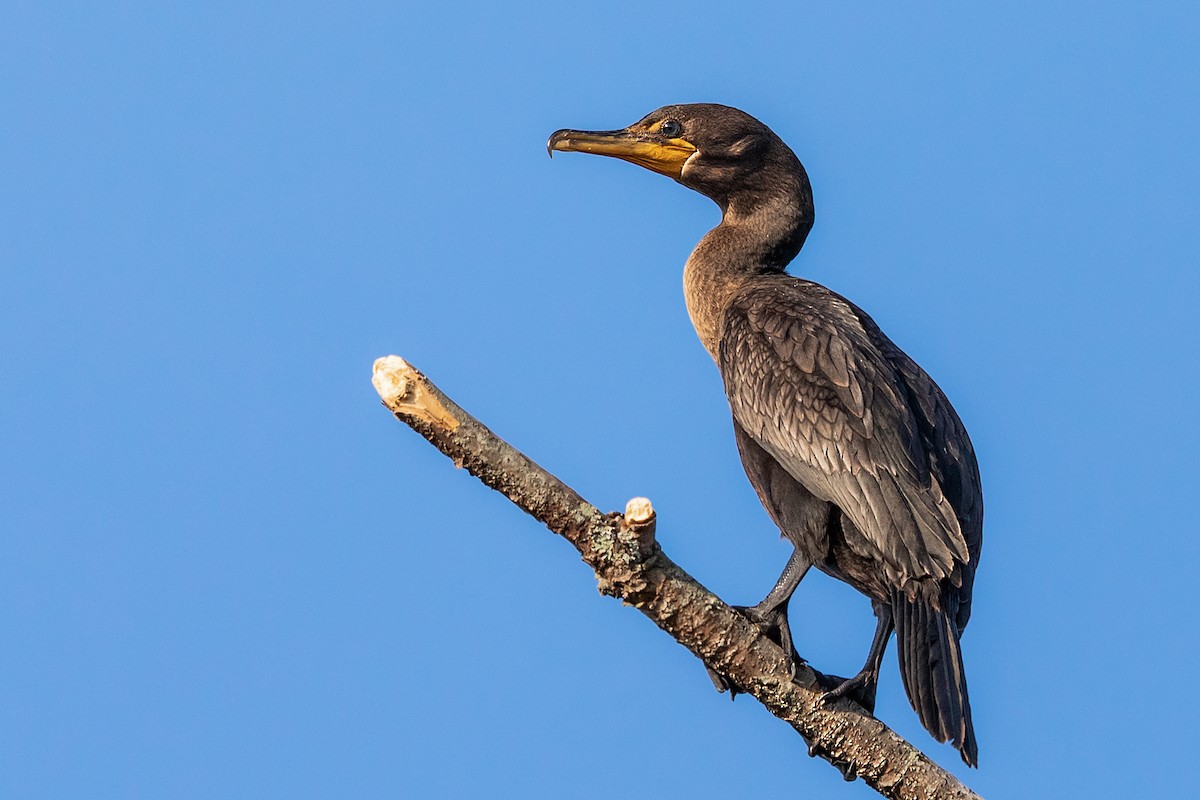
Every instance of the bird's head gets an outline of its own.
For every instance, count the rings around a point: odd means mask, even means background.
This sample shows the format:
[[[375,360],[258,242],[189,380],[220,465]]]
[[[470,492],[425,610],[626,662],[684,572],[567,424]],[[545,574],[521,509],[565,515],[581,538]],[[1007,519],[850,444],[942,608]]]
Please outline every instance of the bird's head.
[[[684,185],[711,198],[725,210],[732,204],[750,206],[767,199],[796,199],[797,205],[811,207],[811,191],[804,169],[792,151],[773,131],[753,117],[735,108],[717,104],[684,104],[664,106],[624,129],[607,131],[558,130],[548,140],[548,151],[576,151],[616,157],[639,165],[672,178]]]

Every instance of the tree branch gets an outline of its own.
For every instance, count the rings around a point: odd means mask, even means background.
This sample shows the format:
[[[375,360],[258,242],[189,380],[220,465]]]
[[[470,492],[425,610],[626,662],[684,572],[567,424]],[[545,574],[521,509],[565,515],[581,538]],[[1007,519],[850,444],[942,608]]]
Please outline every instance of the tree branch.
[[[713,670],[729,677],[740,690],[755,697],[773,714],[791,725],[808,743],[809,755],[818,755],[837,767],[848,780],[858,777],[886,797],[901,800],[949,798],[978,800],[978,796],[889,728],[846,698],[826,704],[812,669],[799,664],[795,678],[788,677],[783,650],[755,627],[664,555],[654,538],[655,516],[648,500],[631,500],[625,514],[605,514],[463,411],[421,374],[396,355],[376,360],[373,382],[387,408],[455,462],[573,544],[596,573],[600,591],[638,609]]]

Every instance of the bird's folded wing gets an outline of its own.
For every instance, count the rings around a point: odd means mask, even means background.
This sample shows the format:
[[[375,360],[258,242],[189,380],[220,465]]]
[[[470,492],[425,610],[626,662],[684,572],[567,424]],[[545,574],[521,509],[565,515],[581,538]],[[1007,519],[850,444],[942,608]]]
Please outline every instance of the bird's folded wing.
[[[879,561],[891,583],[899,588],[928,579],[961,581],[962,566],[969,562],[968,548],[955,513],[940,484],[919,423],[903,378],[866,331],[854,308],[837,295],[811,283],[781,275],[780,280],[759,284],[739,294],[727,310],[721,336],[719,364],[735,420],[771,455],[817,497],[837,504],[862,536],[847,543],[862,556]]]

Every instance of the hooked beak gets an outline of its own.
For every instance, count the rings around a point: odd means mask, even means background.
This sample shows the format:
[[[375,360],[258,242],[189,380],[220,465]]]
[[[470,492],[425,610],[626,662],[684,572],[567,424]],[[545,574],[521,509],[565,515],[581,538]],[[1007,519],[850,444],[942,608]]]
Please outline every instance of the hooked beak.
[[[556,131],[550,138],[547,144],[548,153],[552,156],[554,151],[581,152],[615,157],[633,163],[679,181],[685,162],[698,150],[693,144],[681,138],[666,139],[651,133],[636,132],[628,129],[592,132],[567,129]]]

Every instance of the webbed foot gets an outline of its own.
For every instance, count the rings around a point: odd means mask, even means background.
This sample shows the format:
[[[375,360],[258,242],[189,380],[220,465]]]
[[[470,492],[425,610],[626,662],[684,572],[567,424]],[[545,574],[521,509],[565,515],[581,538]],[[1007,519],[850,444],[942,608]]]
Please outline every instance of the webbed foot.
[[[783,649],[785,656],[785,664],[789,678],[794,678],[798,665],[807,663],[796,651],[792,642],[787,615],[787,607],[785,603],[772,609],[763,609],[762,604],[750,607],[734,606],[733,608],[762,630],[764,634]],[[729,692],[732,701],[740,691],[730,678],[706,667],[708,674],[716,689],[720,693]]]
[[[818,683],[826,690],[822,696],[823,702],[830,703],[841,697],[848,697],[870,713],[874,713],[878,680],[878,675],[871,671],[865,670],[848,679],[837,676],[818,673]]]
[[[750,607],[734,606],[734,608],[762,630],[767,637],[780,646],[784,652],[789,676],[794,678],[798,664],[808,663],[796,652],[792,639],[787,614],[787,602],[765,610],[762,604]]]

